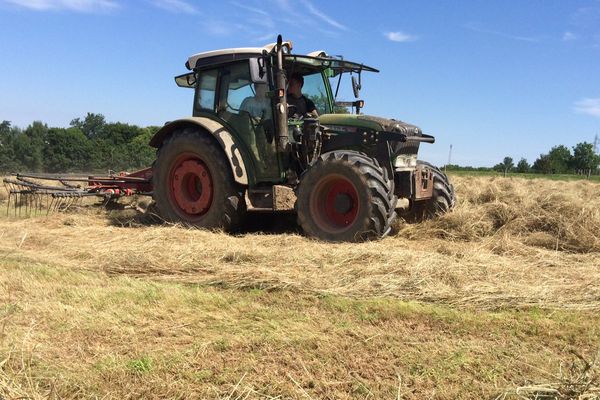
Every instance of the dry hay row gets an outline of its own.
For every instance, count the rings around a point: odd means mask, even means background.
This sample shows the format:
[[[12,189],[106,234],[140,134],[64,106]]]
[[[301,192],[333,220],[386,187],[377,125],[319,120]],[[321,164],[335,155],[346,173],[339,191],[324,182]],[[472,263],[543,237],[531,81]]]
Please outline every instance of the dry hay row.
[[[508,235],[510,239],[528,245],[556,250],[574,252],[600,252],[600,184],[584,181],[575,181],[569,182],[545,180],[533,180],[514,178],[455,177],[453,181],[458,195],[458,203],[454,212],[443,217],[420,224],[400,226],[399,235],[414,239],[437,237],[457,241],[475,241],[491,237],[497,240]]]

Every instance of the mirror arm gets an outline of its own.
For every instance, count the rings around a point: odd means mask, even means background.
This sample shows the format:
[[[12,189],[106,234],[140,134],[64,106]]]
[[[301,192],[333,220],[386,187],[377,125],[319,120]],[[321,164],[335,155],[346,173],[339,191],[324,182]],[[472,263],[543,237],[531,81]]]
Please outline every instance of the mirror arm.
[[[336,89],[334,96],[334,102],[336,98],[337,100],[338,93],[340,86],[341,80],[343,73],[344,72],[340,72],[340,73],[337,84]]]

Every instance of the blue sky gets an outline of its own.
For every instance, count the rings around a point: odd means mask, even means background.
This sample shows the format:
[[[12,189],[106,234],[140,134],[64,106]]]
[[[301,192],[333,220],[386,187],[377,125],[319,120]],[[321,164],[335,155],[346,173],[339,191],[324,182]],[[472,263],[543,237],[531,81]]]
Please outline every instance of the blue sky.
[[[274,41],[278,32],[293,41],[296,54],[320,50],[380,68],[381,74],[364,74],[361,96],[366,102],[364,113],[410,121],[437,138],[437,144],[422,146],[422,157],[440,165],[447,162],[449,146],[453,145],[452,162],[464,165],[493,165],[509,154],[516,160],[525,156],[530,162],[554,145],[593,141],[596,134],[600,135],[600,0],[544,1],[372,1],[366,2],[299,0],[231,1],[157,0],[0,0],[0,118],[23,128],[36,119],[54,126],[67,126],[70,120],[90,112],[102,113],[111,121],[158,125],[191,113],[192,92],[175,86],[173,76],[185,72],[184,62],[190,54],[219,48],[258,46]],[[349,90],[342,92],[349,99]]]

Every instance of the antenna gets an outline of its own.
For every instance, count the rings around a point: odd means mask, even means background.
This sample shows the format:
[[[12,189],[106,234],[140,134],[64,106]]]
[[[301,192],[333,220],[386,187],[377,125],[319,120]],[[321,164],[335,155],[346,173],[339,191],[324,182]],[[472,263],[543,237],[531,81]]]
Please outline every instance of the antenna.
[[[453,145],[451,144],[450,143],[449,152],[448,161],[444,169],[444,173],[446,173],[447,166],[451,163],[452,149]]]
[[[594,153],[598,153],[598,145],[600,142],[598,135],[596,133],[594,141]]]

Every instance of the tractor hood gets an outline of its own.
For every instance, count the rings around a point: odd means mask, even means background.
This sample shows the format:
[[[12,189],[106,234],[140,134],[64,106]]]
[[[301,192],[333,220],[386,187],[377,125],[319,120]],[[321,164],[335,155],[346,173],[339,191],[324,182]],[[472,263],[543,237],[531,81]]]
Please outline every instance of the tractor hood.
[[[366,115],[344,114],[324,114],[319,117],[319,122],[323,125],[333,128],[336,126],[353,127],[369,129],[380,131],[397,132],[402,133],[408,136],[422,136],[422,132],[421,129],[415,126],[398,120]]]

